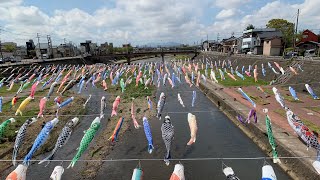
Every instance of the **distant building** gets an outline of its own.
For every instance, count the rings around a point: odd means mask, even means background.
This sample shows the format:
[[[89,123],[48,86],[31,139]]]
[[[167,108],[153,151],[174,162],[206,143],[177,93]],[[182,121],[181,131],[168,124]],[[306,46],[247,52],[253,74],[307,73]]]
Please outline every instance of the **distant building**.
[[[97,54],[98,48],[96,43],[92,43],[92,41],[90,40],[86,40],[86,42],[80,43],[80,48],[81,54],[88,54],[93,55]]]
[[[48,43],[40,43],[36,45],[35,49],[37,58],[40,59],[47,59],[49,57],[48,52],[49,52],[49,48]]]
[[[109,43],[108,45],[108,42],[104,42],[106,43],[101,44],[99,48],[98,47],[99,51],[100,56],[101,55],[105,55],[113,53],[113,43]]]
[[[318,36],[314,33],[311,31],[307,29],[308,30],[304,30],[302,33],[302,36],[299,42],[299,43],[311,41],[315,42],[319,42]]]
[[[264,40],[270,38],[277,37],[282,38],[282,34],[280,31],[273,28],[265,28],[261,29],[253,29],[247,30],[243,32],[242,47],[242,52],[246,53],[248,52],[252,52],[252,54],[261,55],[263,54],[263,50]]]
[[[123,48],[127,48],[131,47],[131,44],[129,43],[127,44],[123,44],[122,46]]]
[[[282,39],[279,37],[273,37],[269,38],[265,38],[264,40],[263,49],[263,55],[268,56],[278,56],[282,54],[282,52],[281,52],[283,47],[282,44]]]
[[[27,48],[23,46],[19,46],[19,48],[18,46],[15,52],[15,56],[21,57],[21,59],[23,59],[27,57],[28,57]]]
[[[35,45],[32,39],[30,39],[27,43],[26,41],[27,56],[31,58],[32,58],[36,55],[34,49],[35,51]]]
[[[202,42],[202,50],[207,51],[218,51],[218,50],[221,45],[218,41],[212,40],[210,40],[206,41],[208,40]]]
[[[222,47],[222,52],[225,53],[236,53],[237,51],[237,38],[233,36],[229,37],[231,38],[224,39],[221,41]]]
[[[305,51],[310,50],[318,51],[320,47],[320,45],[319,41],[318,36],[311,31],[309,30],[304,30],[302,34],[301,40],[296,44],[296,46],[301,54],[304,54]]]

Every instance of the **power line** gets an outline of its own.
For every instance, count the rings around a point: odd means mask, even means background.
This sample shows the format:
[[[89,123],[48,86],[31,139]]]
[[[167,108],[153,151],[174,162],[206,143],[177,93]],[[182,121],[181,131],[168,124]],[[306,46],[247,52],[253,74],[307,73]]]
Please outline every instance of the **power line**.
[[[174,159],[170,159],[170,161],[203,161],[222,160],[260,160],[275,159],[272,157],[265,156],[261,156],[259,157],[218,157],[198,158],[192,158]],[[151,159],[145,158],[129,158],[127,159],[99,159],[101,160],[95,159],[89,160],[79,159],[78,162],[119,162],[138,161],[163,161],[163,159],[157,158],[149,158]],[[279,156],[278,159],[313,159],[318,157],[316,156],[291,156],[283,157]],[[71,162],[72,160],[67,159],[63,159],[61,160],[48,160],[46,161],[53,162]],[[9,160],[1,159],[0,162],[12,162],[12,160]],[[39,162],[43,160],[36,160],[32,159],[34,160],[30,160],[30,162]],[[24,160],[20,159],[22,160],[15,160],[18,162],[23,162]]]

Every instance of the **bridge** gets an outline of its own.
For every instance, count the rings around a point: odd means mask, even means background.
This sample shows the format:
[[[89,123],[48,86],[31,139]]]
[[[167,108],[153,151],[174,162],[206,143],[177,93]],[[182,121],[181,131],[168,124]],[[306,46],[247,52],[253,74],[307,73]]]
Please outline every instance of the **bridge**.
[[[123,53],[117,53],[102,55],[98,55],[88,56],[89,59],[100,62],[104,62],[107,59],[126,58],[128,64],[130,64],[133,57],[146,56],[160,56],[162,57],[162,61],[164,61],[164,56],[167,55],[175,55],[173,56],[180,54],[194,54],[194,57],[193,55],[192,59],[196,57],[200,52],[196,49],[177,50],[168,50],[160,49],[162,50],[154,51],[139,51]]]

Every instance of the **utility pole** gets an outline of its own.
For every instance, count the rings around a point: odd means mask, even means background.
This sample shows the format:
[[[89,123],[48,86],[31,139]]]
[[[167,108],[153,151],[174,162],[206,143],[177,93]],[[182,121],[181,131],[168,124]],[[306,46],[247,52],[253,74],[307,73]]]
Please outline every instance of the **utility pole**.
[[[42,59],[42,55],[40,47],[40,38],[39,33],[37,33],[38,45],[39,50],[40,54],[40,59]]]
[[[294,45],[294,51],[296,47],[296,37],[298,28],[299,18],[299,8],[297,12],[296,24],[294,38],[294,43],[293,41]]]
[[[2,49],[1,36],[1,28],[0,30],[0,52],[2,61],[4,61],[3,58]]]
[[[207,51],[209,51],[209,47],[208,34],[207,35]]]
[[[53,57],[52,43],[50,35],[47,35],[48,45],[49,52],[47,54],[48,57],[46,58],[50,58]]]

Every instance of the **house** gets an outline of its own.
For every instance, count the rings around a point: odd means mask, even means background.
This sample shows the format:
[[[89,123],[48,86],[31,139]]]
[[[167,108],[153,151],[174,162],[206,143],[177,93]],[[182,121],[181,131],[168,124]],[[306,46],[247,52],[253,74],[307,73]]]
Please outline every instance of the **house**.
[[[26,47],[22,46],[18,46],[15,52],[15,56],[18,56],[22,58],[20,59],[23,59],[28,56],[27,49]]]
[[[97,53],[98,47],[97,49],[97,45],[96,43],[92,43],[92,41],[90,40],[86,40],[86,42],[82,43],[80,43],[80,50],[82,54],[88,54],[93,55]]]
[[[282,38],[280,37],[275,36],[275,37],[266,38],[264,39],[263,48],[263,55],[268,56],[280,56],[278,55],[282,54]]]
[[[320,46],[319,40],[317,35],[312,32],[313,31],[307,30],[305,30],[302,32],[302,36],[300,40],[296,45],[296,46],[301,54],[305,54],[303,53],[308,50],[313,50],[318,51]]]
[[[218,51],[218,50],[221,45],[218,41],[212,40],[207,40],[202,42],[202,46],[201,49],[205,51]]]
[[[264,40],[270,38],[277,37],[282,38],[282,34],[280,31],[273,28],[263,28],[261,29],[253,29],[247,30],[243,32],[242,47],[242,52],[246,53],[249,52],[253,52],[251,53],[257,55],[261,55],[263,54],[263,50]]]
[[[318,36],[311,31],[307,29],[308,30],[304,30],[302,33],[302,36],[299,42],[298,43],[306,42],[310,41],[319,42]]]
[[[61,55],[63,57],[70,57],[75,55],[74,47],[73,44],[69,43],[65,43],[67,44],[60,44],[57,48],[57,53]]]
[[[104,42],[106,43],[101,44],[99,48],[98,47],[99,51],[99,54],[102,55],[111,54],[113,51],[113,43],[109,43],[108,45],[108,42]]]
[[[46,59],[50,56],[48,54],[50,51],[48,44],[49,43],[40,43],[35,46],[36,55],[38,58],[39,59]]]
[[[237,38],[233,36],[229,37],[231,38],[224,39],[221,41],[222,47],[222,52],[225,53],[236,53],[237,51]]]
[[[36,57],[35,52],[35,45],[32,39],[30,39],[27,43],[26,41],[27,55],[27,56],[33,58],[35,55]]]

